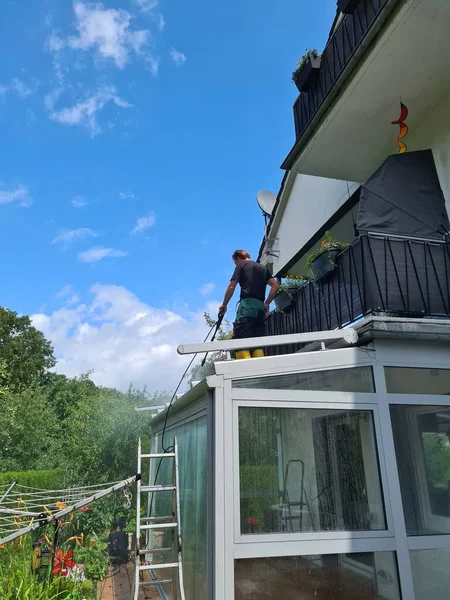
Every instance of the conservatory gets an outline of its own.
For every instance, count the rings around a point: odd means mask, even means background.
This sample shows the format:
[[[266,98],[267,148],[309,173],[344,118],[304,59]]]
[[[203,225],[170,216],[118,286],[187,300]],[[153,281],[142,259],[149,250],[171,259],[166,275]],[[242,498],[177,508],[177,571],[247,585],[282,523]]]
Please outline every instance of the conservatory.
[[[165,410],[152,419],[153,450],[157,452],[165,424],[166,445],[177,437],[179,451],[183,571],[186,600],[358,600],[362,599],[409,600],[448,600],[450,582],[450,329],[447,321],[371,317],[352,329],[296,335],[303,347],[296,353],[237,361],[216,362],[214,375],[199,383],[175,401],[168,416]],[[157,495],[151,514],[164,513],[163,494]],[[158,484],[170,479],[170,468],[163,466],[158,474]],[[225,351],[242,340],[213,343]],[[169,585],[161,587],[168,598],[177,597]],[[276,336],[265,339],[268,345],[275,346]],[[198,351],[194,345],[182,352]]]

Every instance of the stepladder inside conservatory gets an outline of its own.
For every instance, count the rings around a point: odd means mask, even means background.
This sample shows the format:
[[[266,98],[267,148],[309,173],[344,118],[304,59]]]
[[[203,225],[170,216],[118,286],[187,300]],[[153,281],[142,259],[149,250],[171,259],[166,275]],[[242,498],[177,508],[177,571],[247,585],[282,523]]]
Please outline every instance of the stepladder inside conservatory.
[[[143,599],[145,591],[152,590],[160,596],[150,596],[178,600],[185,600],[183,580],[179,482],[178,449],[177,440],[175,437],[173,444],[166,452],[146,454],[142,452],[141,439],[138,445],[138,473],[136,507],[136,534],[135,567],[132,600]],[[141,477],[143,460],[149,460],[150,481],[149,485],[143,485]],[[142,499],[147,502],[148,516],[141,516]],[[171,471],[170,481],[167,476]]]

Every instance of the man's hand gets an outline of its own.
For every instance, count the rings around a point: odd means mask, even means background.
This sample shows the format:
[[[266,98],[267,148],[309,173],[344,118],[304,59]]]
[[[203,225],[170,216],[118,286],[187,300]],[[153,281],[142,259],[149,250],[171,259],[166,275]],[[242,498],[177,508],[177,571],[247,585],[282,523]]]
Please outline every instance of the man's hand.
[[[227,306],[223,304],[220,306],[219,307],[218,312],[219,316],[223,316],[227,311]]]
[[[269,316],[270,312],[270,305],[266,302],[265,301],[264,305],[266,316]]]

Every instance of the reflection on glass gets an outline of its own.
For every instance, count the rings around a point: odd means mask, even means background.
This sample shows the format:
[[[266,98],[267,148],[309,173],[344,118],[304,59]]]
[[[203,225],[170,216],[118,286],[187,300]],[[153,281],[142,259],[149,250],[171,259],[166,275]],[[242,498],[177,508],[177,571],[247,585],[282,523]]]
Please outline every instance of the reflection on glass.
[[[450,395],[450,369],[432,369],[401,367],[384,367],[387,392],[397,394],[417,394],[440,395]]]
[[[232,387],[239,388],[249,388],[291,390],[324,391],[336,391],[358,393],[370,393],[375,391],[372,369],[371,367],[356,367],[358,368],[340,369],[322,371],[298,373],[292,373],[268,377],[250,378],[232,381]]]
[[[235,600],[364,600],[368,599],[385,600],[400,600],[400,595],[395,554],[387,551],[359,554],[338,554],[292,557],[278,557],[235,560]]]
[[[375,441],[372,412],[354,410],[268,408],[240,407],[239,413],[240,508],[241,516],[241,532],[245,534],[280,532],[319,531],[348,531],[385,529],[385,519]]]
[[[404,509],[408,535],[450,534],[450,407],[441,407],[394,405],[390,409]]]
[[[411,551],[410,554],[414,585],[415,596],[416,600],[448,600],[450,595],[450,571],[449,567],[450,561],[450,549],[439,549]]]

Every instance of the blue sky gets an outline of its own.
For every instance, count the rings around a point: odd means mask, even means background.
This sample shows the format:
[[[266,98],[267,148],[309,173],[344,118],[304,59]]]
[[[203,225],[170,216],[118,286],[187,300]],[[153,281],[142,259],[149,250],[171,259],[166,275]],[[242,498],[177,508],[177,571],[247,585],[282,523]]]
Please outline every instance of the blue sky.
[[[200,311],[217,305],[232,270],[231,251],[241,246],[256,256],[263,233],[263,219],[255,202],[256,191],[265,188],[277,193],[283,172],[278,168],[294,140],[292,109],[297,90],[289,78],[299,56],[309,47],[323,48],[335,13],[335,0],[160,0],[106,0],[102,3],[61,0],[5,0],[2,4],[0,87],[0,113],[2,137],[0,181],[2,305],[33,317],[35,322],[53,342],[60,361],[58,369],[72,375],[91,367],[98,382],[123,387],[130,380],[153,387],[170,387],[177,378],[179,362],[172,349],[181,341],[196,340],[204,334]]]

